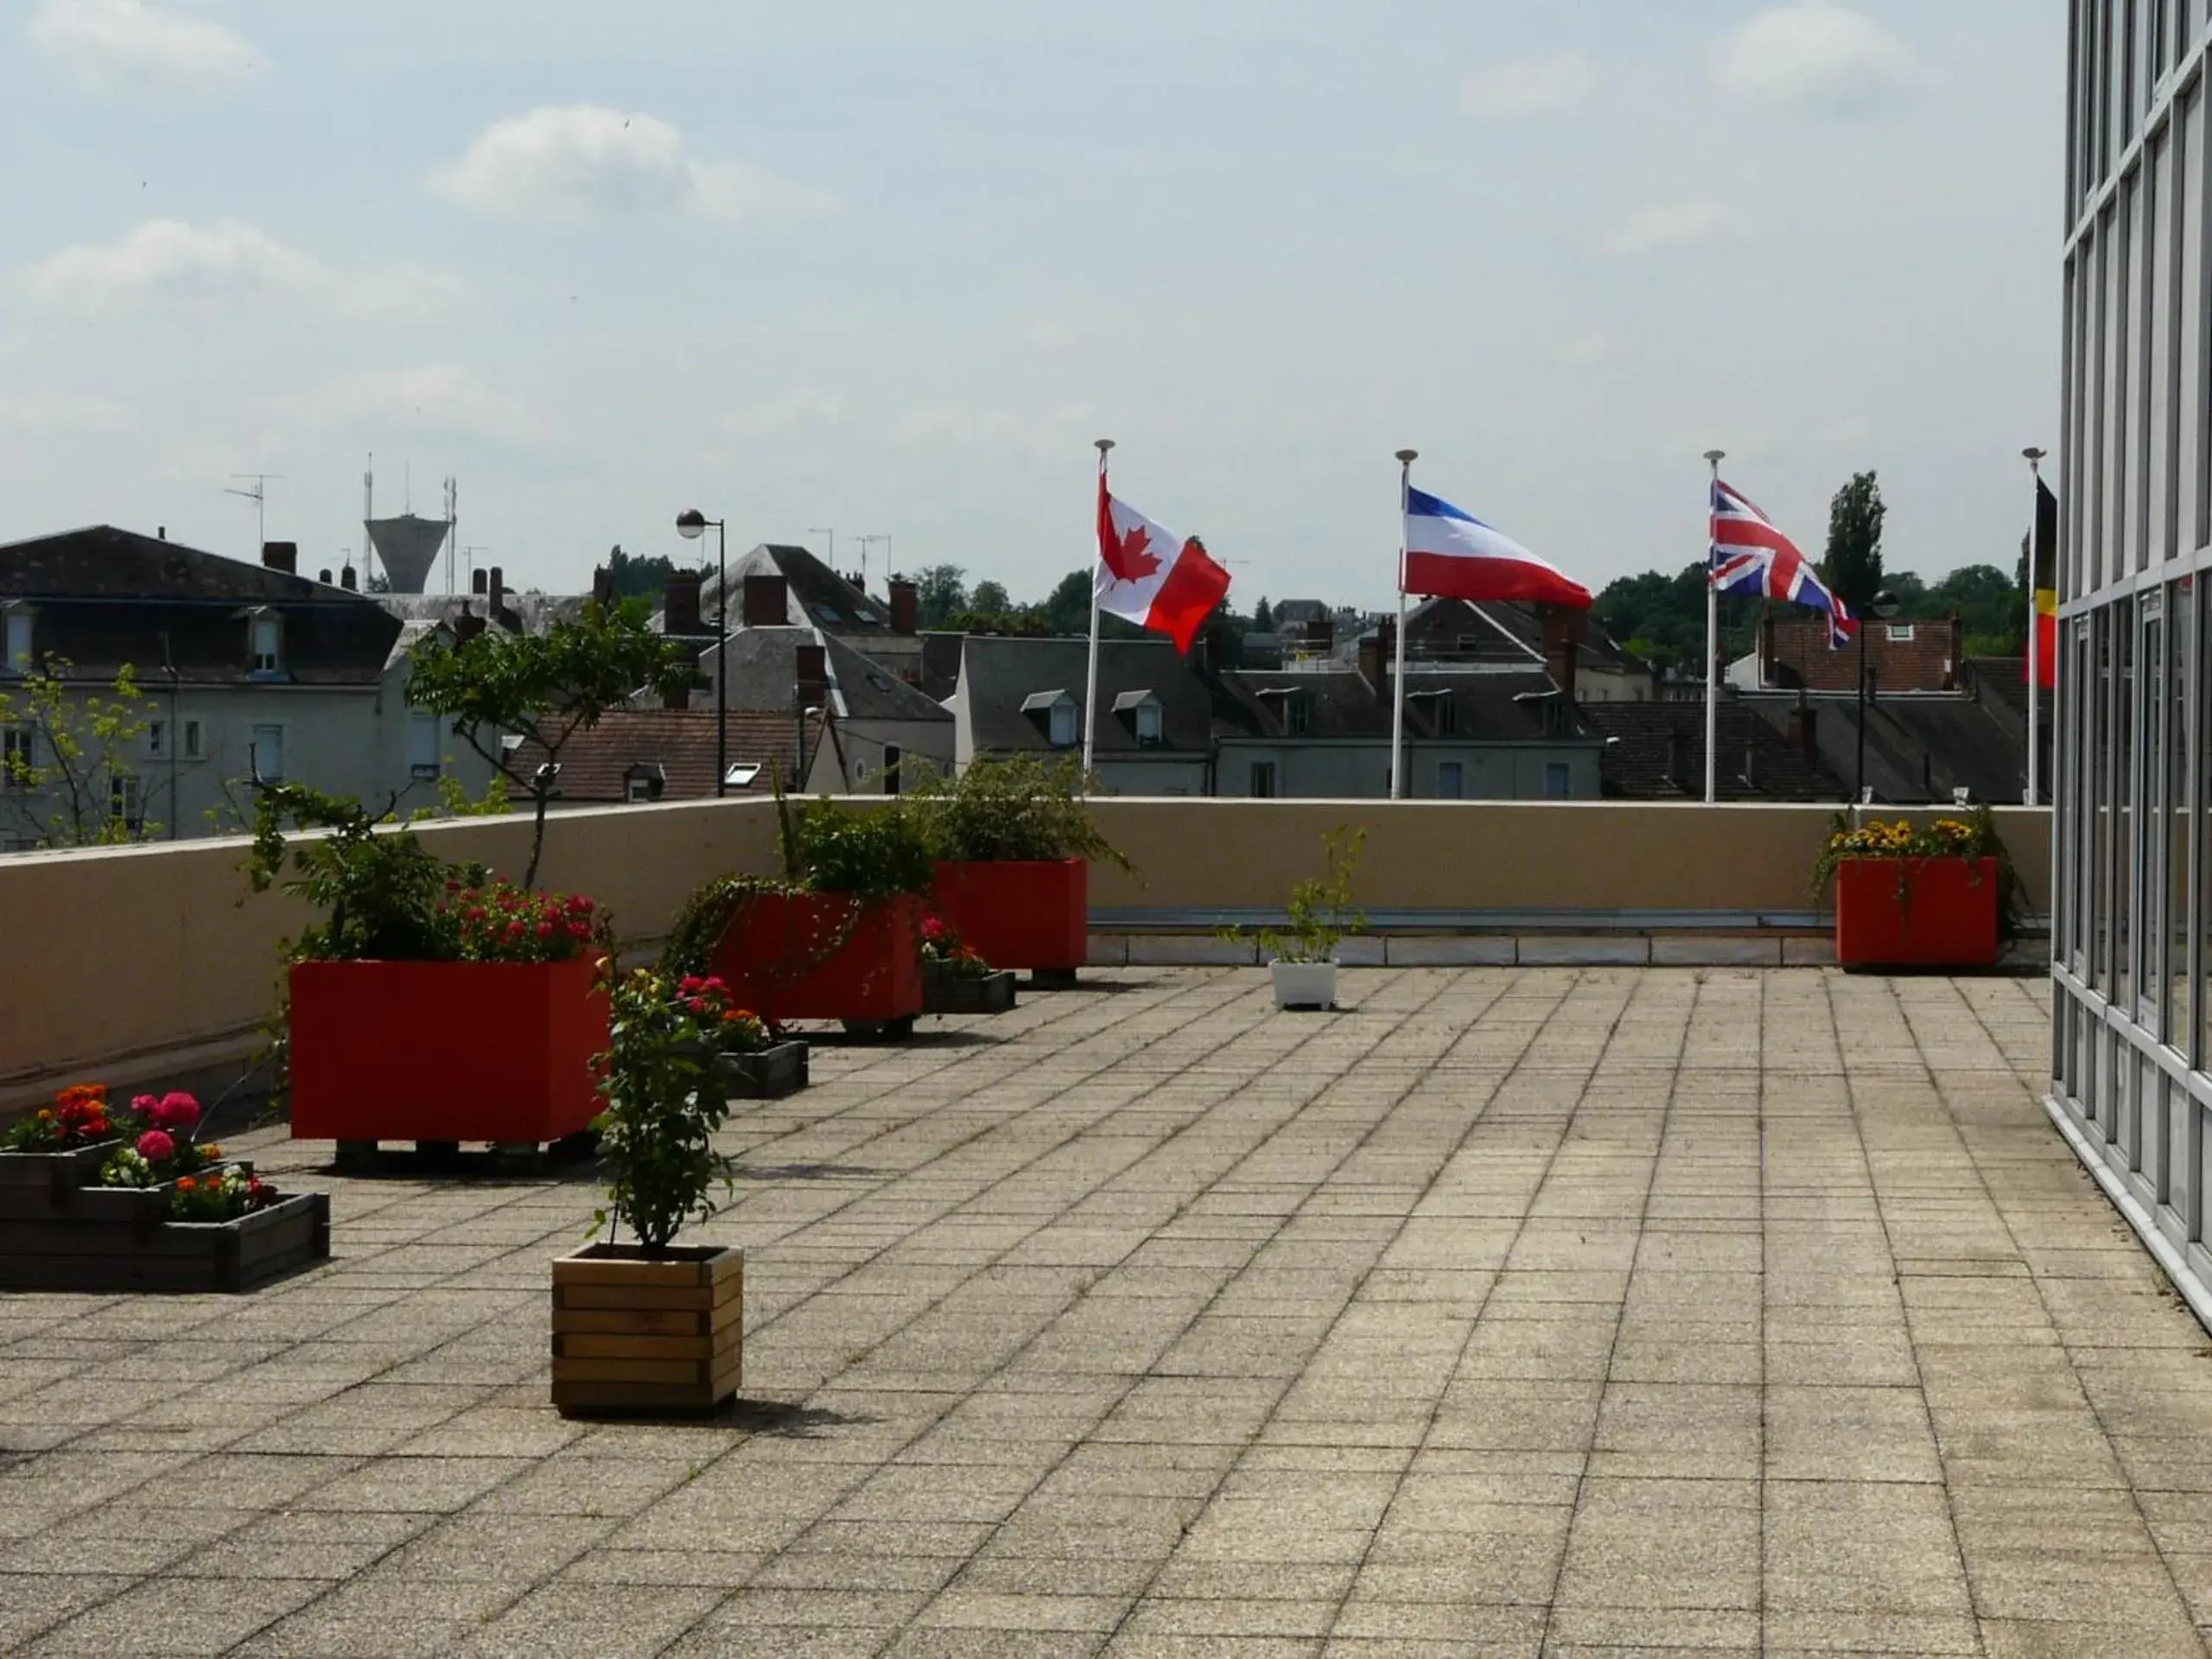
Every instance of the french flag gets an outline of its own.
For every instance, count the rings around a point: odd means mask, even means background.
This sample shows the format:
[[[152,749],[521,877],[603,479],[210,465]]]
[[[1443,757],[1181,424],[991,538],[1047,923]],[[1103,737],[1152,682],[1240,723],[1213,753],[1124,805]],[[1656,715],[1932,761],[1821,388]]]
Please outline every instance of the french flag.
[[[1489,525],[1442,499],[1408,487],[1405,526],[1405,559],[1401,591],[1406,594],[1476,601],[1521,601],[1547,603],[1587,611],[1592,605],[1592,594],[1548,562]]]

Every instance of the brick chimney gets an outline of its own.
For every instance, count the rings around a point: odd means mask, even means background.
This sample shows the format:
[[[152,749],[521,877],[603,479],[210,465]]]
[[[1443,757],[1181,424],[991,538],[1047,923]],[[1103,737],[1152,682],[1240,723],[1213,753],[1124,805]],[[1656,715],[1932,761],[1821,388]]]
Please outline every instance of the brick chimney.
[[[478,596],[488,594],[489,572],[485,569],[476,569],[471,571],[471,594]]]
[[[664,632],[671,636],[693,636],[703,632],[701,613],[701,574],[696,571],[680,570],[671,574],[664,594]]]
[[[1581,613],[1560,606],[1541,605],[1536,607],[1542,628],[1546,665],[1551,677],[1565,697],[1572,701],[1576,696],[1580,648],[1584,636],[1584,620]]]
[[[297,575],[297,543],[289,542],[264,542],[262,550],[262,564],[269,569],[289,575]]]
[[[915,583],[903,577],[893,577],[889,583],[889,604],[892,630],[899,634],[912,635],[918,631],[918,589]]]
[[[454,620],[451,626],[457,642],[464,643],[483,633],[487,625],[483,618],[474,614],[471,608],[471,601],[464,600],[459,614]]]
[[[349,563],[342,569],[340,575],[340,584],[344,590],[351,592],[359,591],[359,574],[355,568]]]
[[[1802,702],[1789,711],[1788,733],[1790,744],[1805,755],[1813,756],[1818,754],[1817,710]]]
[[[785,578],[779,575],[756,575],[745,577],[742,604],[742,625],[748,627],[786,626],[789,620],[788,591]]]
[[[506,593],[502,567],[493,565],[489,572],[487,602],[487,620],[498,621],[505,607]]]
[[[1385,620],[1375,632],[1362,639],[1358,647],[1359,671],[1362,677],[1378,696],[1389,695],[1388,677],[1395,662],[1396,625],[1394,620]]]
[[[1325,612],[1309,620],[1306,626],[1306,642],[1308,651],[1325,658],[1332,652],[1334,644],[1334,619],[1331,613]]]
[[[317,580],[320,584],[326,586],[332,585],[333,573],[328,568],[323,568],[318,573]]]
[[[825,647],[818,644],[804,644],[797,649],[794,679],[798,705],[801,709],[823,707],[826,704],[828,691],[827,653]]]
[[[592,595],[594,601],[603,607],[610,607],[613,604],[615,596],[613,571],[605,566],[598,566],[594,570]]]

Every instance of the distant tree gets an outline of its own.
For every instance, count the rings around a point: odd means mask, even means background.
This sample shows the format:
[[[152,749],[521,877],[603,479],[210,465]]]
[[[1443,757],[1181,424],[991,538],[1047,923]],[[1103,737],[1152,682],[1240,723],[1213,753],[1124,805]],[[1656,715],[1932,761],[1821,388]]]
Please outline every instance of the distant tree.
[[[963,569],[949,563],[922,568],[912,579],[918,591],[919,620],[923,628],[938,629],[950,618],[970,608]]]
[[[1268,598],[1263,594],[1255,607],[1251,618],[1253,631],[1263,633],[1275,632],[1277,626],[1275,616]]]
[[[1087,569],[1071,572],[1057,585],[1037,611],[1052,633],[1063,636],[1088,635],[1095,581],[1090,572]]]
[[[973,613],[983,614],[999,614],[1011,612],[1014,607],[1007,591],[1002,584],[994,580],[987,579],[977,583],[969,599],[969,609]]]
[[[156,705],[139,696],[131,666],[121,667],[107,693],[73,694],[67,686],[70,663],[50,657],[16,682],[16,690],[0,693],[0,807],[15,838],[44,849],[111,845],[149,839],[162,827],[146,819],[138,772],[130,758],[142,745]]]
[[[531,798],[535,810],[531,850],[522,885],[534,887],[543,850],[546,817],[563,747],[577,732],[592,729],[608,709],[621,707],[641,690],[660,696],[692,685],[696,677],[678,647],[650,628],[647,601],[634,597],[609,608],[588,601],[577,621],[557,623],[544,634],[508,635],[495,628],[450,645],[435,639],[418,652],[406,695],[413,707],[452,718],[454,734]],[[500,741],[503,734],[516,734],[536,744],[547,758],[526,777]]]
[[[1824,569],[1829,586],[1852,609],[1861,611],[1884,587],[1882,540],[1886,512],[1874,471],[1858,474],[1835,495],[1832,503],[1830,530]]]
[[[1030,637],[1047,636],[1052,632],[1039,612],[1034,609],[989,611],[970,610],[948,619],[943,626],[944,631],[965,634]]]
[[[1616,580],[1600,593],[1592,609],[1596,620],[1625,651],[1654,665],[1700,671],[1707,646],[1707,569],[1695,563],[1670,576],[1656,571]],[[1723,651],[1732,658],[1752,648],[1759,601],[1724,596],[1719,605]]]
[[[626,555],[619,543],[611,550],[607,565],[614,596],[618,601],[633,597],[658,598],[664,593],[678,567],[667,556],[658,555],[641,557]]]

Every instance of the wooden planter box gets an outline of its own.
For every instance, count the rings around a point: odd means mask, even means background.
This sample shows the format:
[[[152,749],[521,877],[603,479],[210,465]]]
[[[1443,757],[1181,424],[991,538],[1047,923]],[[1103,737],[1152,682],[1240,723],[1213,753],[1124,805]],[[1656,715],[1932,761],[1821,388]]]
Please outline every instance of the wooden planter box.
[[[556,963],[308,962],[293,966],[289,978],[289,1096],[292,1137],[372,1144],[380,1141],[539,1145],[582,1135],[600,1109],[592,1058],[608,1048],[608,1002],[594,957]]]
[[[759,895],[740,910],[716,948],[708,971],[723,979],[737,1005],[772,1020],[813,1020],[888,1023],[910,1021],[924,1009],[919,935],[925,914],[922,899],[907,894],[866,906],[844,894]]]
[[[328,1200],[325,1194],[298,1195],[236,1221],[217,1224],[164,1221],[165,1190],[110,1188],[88,1185],[118,1142],[66,1154],[0,1154],[0,1291],[47,1290],[97,1294],[144,1292],[235,1293],[247,1290],[329,1255]]]
[[[961,938],[996,969],[1031,970],[1046,978],[1070,979],[1089,957],[1088,863],[1081,859],[1058,861],[944,862],[936,866],[935,909]]]
[[[553,1263],[551,1400],[563,1417],[632,1413],[710,1414],[734,1396],[741,1381],[743,1253],[735,1249],[677,1248],[663,1261],[646,1260],[636,1247],[595,1244]]]
[[[925,1012],[932,1014],[994,1014],[1011,1010],[1016,1004],[1016,976],[1010,971],[997,971],[983,976],[961,976],[925,963]]]
[[[1836,874],[1836,944],[1839,962],[1847,968],[1903,967],[1910,966],[1980,968],[1995,965],[2001,953],[2000,919],[2003,880],[1999,861],[1939,858],[1924,860],[1850,859],[1839,866]]]
[[[723,1084],[727,1099],[778,1099],[806,1088],[810,1080],[810,1050],[804,1042],[782,1043],[754,1054],[716,1056],[712,1066]]]

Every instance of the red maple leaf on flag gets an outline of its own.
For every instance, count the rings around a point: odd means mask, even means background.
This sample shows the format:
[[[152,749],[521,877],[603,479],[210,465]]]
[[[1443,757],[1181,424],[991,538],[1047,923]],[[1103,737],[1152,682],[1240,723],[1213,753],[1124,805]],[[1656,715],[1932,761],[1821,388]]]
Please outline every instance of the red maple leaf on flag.
[[[1139,582],[1159,572],[1161,562],[1149,552],[1150,537],[1146,528],[1141,524],[1117,537],[1110,536],[1102,538],[1102,556],[1117,582]]]

